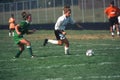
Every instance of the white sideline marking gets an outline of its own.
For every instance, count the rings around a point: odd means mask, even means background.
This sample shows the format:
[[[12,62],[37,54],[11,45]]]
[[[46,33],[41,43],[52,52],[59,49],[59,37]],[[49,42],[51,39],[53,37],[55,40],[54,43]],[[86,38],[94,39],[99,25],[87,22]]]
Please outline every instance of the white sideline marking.
[[[48,79],[44,79],[47,80],[63,80],[63,78],[50,78]]]
[[[84,77],[80,76],[76,77],[73,77],[73,80],[88,79],[107,79],[120,78],[120,75],[107,75],[109,76],[103,75],[105,76],[92,76]],[[44,79],[47,80],[64,80],[64,78],[46,78],[48,79]]]
[[[78,80],[81,79],[85,78],[90,79],[105,79],[116,78],[120,78],[120,75],[111,75],[105,76],[106,75],[102,76],[93,76],[83,77],[81,76],[72,78],[76,80],[77,78]]]
[[[120,75],[114,75],[110,76],[92,76],[87,78],[95,78],[93,79],[98,78],[105,78],[103,79],[108,78],[106,79],[113,78],[120,78]]]

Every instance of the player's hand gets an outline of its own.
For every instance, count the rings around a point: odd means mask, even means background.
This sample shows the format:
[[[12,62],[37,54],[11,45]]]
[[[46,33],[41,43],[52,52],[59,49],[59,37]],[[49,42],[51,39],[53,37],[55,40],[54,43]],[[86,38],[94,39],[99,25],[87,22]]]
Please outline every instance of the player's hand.
[[[21,35],[21,32],[17,32],[18,35]]]
[[[78,28],[84,29],[83,28],[81,25],[77,24],[76,24]]]
[[[66,32],[63,31],[62,34],[65,35],[66,35]]]

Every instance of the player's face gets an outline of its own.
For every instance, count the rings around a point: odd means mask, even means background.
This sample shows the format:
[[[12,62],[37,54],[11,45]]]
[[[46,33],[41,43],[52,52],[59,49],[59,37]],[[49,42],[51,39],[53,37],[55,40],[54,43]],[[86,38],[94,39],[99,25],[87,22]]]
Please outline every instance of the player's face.
[[[31,16],[29,16],[27,20],[30,22],[32,21]]]
[[[71,11],[68,11],[66,14],[67,17],[71,16]]]

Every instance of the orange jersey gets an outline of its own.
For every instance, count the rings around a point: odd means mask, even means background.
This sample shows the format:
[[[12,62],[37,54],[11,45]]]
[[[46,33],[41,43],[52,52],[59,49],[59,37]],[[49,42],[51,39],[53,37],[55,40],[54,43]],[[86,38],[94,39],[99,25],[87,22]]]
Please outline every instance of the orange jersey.
[[[10,30],[11,28],[15,28],[15,19],[14,18],[10,18],[9,21],[9,26]]]
[[[120,9],[114,6],[115,7],[111,7],[111,6],[107,8],[106,8],[104,12],[105,12],[105,13],[108,17],[109,18],[117,16],[120,14]]]

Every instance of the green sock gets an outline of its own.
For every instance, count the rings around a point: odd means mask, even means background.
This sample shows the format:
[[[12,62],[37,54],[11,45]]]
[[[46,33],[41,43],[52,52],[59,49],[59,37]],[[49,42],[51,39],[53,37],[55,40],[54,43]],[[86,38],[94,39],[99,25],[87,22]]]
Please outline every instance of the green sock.
[[[16,55],[16,56],[14,57],[19,58],[20,54],[21,56],[22,51],[19,50]]]
[[[33,56],[33,54],[31,46],[27,46],[27,48],[29,52],[30,55]]]

